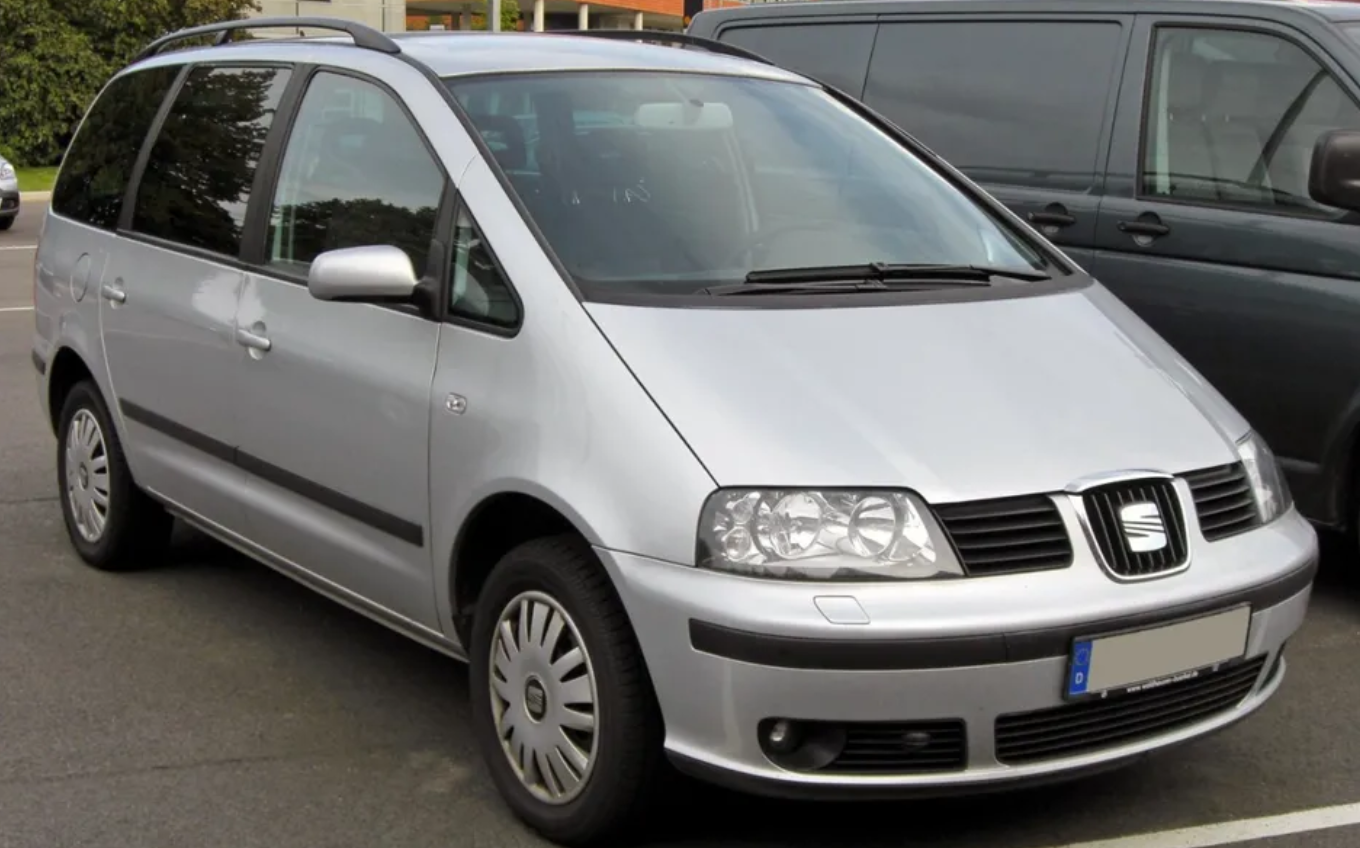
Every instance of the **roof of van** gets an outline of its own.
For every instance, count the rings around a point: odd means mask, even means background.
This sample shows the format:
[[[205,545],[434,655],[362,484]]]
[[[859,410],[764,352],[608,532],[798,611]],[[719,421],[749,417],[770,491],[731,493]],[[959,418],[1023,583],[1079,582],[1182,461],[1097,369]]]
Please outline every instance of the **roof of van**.
[[[1360,21],[1360,0],[787,0],[783,2],[763,2],[703,11],[696,15],[689,31],[706,36],[712,25],[731,18],[776,16],[929,13],[966,7],[973,12],[1014,12],[1077,11],[1096,14],[1193,12],[1210,15],[1257,15],[1265,10],[1309,14],[1335,21]]]
[[[679,48],[635,41],[580,36],[570,31],[542,33],[498,33],[467,31],[387,33],[400,46],[402,53],[424,64],[440,77],[507,72],[599,70],[661,70],[746,76],[810,83],[805,77],[769,64],[700,49]],[[284,60],[297,59],[297,48],[347,51],[361,50],[348,35],[327,35],[321,36],[258,38],[216,46],[195,47],[166,51],[144,61],[148,64],[164,62],[207,61],[223,58],[226,50],[236,59],[249,52],[251,58]]]

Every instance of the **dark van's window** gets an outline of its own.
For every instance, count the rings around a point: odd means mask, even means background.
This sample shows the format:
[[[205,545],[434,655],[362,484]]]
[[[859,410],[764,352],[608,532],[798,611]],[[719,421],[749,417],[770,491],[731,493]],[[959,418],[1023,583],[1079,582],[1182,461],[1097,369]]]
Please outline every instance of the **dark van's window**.
[[[720,35],[722,41],[750,50],[794,72],[807,75],[856,97],[861,95],[870,55],[873,50],[875,23],[843,24],[820,22],[814,24],[804,24],[734,27],[723,30]]]
[[[1313,146],[1321,134],[1333,129],[1360,129],[1360,110],[1334,77],[1303,49],[1284,38],[1260,32],[1163,27],[1158,28],[1143,149],[1143,195],[1213,205],[1240,206],[1284,212],[1330,215],[1340,214],[1311,200],[1307,190]]]
[[[105,229],[115,229],[121,212],[129,176],[155,115],[180,71],[180,66],[163,66],[129,73],[113,80],[93,104],[65,155],[58,181],[54,187],[50,208],[59,215]]]
[[[379,87],[351,76],[322,72],[310,82],[289,137],[270,217],[269,264],[304,276],[315,256],[327,250],[387,243],[405,249],[419,275],[426,267],[445,180],[419,133],[396,100]]]
[[[863,99],[977,181],[988,183],[1081,191],[1092,187],[1098,160],[1098,147],[1120,50],[1121,28],[1116,22],[889,22],[881,25]]]
[[[200,67],[192,71],[181,88],[153,146],[137,191],[132,227],[136,232],[230,256],[238,254],[250,189],[272,119],[291,72],[280,68]]]

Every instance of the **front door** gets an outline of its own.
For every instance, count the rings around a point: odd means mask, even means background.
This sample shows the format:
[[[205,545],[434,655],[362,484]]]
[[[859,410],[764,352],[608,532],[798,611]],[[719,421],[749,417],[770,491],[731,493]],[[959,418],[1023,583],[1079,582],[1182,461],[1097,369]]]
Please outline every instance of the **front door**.
[[[1334,128],[1360,128],[1355,88],[1315,42],[1268,22],[1211,17],[1140,15],[1121,96],[1107,192],[1099,213],[1097,251],[1089,267],[1096,277],[1146,320],[1242,412],[1282,459],[1305,515],[1331,521],[1327,465],[1344,439],[1360,380],[1360,217],[1310,200],[1307,185],[1311,152],[1319,134]]]
[[[120,238],[113,241],[100,284],[102,334],[112,384],[127,433],[130,461],[140,484],[224,529],[239,533],[243,525],[244,475],[234,461],[239,410],[236,392],[243,355],[232,336],[244,275],[235,265],[242,248],[246,211],[259,160],[276,109],[292,73],[288,68],[196,65],[177,91],[146,157],[131,205],[123,210]]]
[[[310,296],[305,279],[312,260],[323,251],[372,244],[394,244],[406,250],[418,274],[426,269],[447,180],[398,102],[384,88],[348,73],[321,70],[308,82],[283,155],[271,209],[264,269],[247,277],[237,318],[243,352],[239,460],[248,472],[250,538],[290,563],[409,622],[435,628],[429,509],[429,445],[430,395],[441,325],[410,308],[321,301]]]

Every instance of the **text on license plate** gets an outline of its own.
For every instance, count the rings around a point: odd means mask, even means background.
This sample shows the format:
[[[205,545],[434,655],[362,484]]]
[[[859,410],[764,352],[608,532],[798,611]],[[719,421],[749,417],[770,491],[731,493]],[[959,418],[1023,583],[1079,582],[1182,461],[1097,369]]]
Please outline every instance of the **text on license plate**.
[[[1165,626],[1099,637],[1076,639],[1069,660],[1067,696],[1077,697],[1140,689],[1163,684],[1244,655],[1249,631],[1251,609],[1244,605],[1223,612]]]

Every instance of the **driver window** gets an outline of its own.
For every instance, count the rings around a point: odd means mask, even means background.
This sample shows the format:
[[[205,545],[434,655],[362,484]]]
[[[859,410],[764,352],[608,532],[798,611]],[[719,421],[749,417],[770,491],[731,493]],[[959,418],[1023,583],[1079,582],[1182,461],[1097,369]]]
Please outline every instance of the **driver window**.
[[[1336,214],[1310,199],[1307,187],[1312,150],[1319,135],[1332,129],[1360,129],[1360,110],[1332,75],[1305,51],[1284,38],[1260,32],[1168,27],[1157,29],[1148,116],[1143,144],[1144,168],[1141,189],[1145,196],[1216,205],[1237,206],[1291,213]]]
[[[306,273],[312,260],[323,251],[378,243],[399,246],[409,255],[418,274],[424,272],[445,180],[409,118],[390,95],[377,86],[351,76],[322,72],[311,79],[289,137],[271,213],[269,239],[269,265],[301,275]]]

